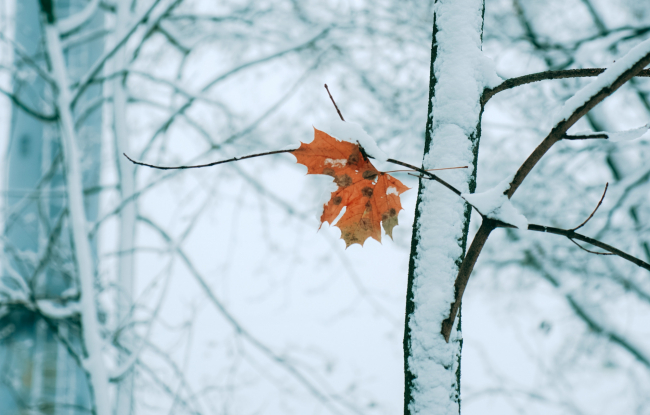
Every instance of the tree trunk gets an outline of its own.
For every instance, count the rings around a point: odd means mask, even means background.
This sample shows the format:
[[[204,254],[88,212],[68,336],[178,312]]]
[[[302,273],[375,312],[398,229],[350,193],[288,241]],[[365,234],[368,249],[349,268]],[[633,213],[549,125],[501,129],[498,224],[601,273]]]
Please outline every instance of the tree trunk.
[[[5,255],[11,259],[3,264],[2,282],[22,280],[32,301],[42,301],[74,305],[79,285],[66,270],[71,266],[69,253],[72,248],[68,230],[67,197],[58,195],[65,179],[61,167],[61,147],[56,123],[37,120],[17,105],[13,105],[6,177],[7,189],[4,237]],[[55,316],[35,308],[14,306],[0,316],[0,363],[4,369],[0,387],[0,414],[32,413],[35,409],[44,414],[60,413],[63,407],[71,414],[83,413],[91,402],[86,372],[72,354],[82,354],[82,340],[79,315]],[[43,52],[43,34],[41,30],[39,1],[15,1],[15,43],[42,67],[47,67]],[[83,144],[80,152],[85,164],[81,180],[84,188],[97,187],[99,175],[101,112],[86,112],[84,119],[76,121],[83,132],[76,138]],[[75,77],[86,71],[102,49],[102,41],[95,39],[62,51],[64,58],[70,61],[68,70]],[[12,88],[19,98],[37,110],[44,109],[42,99],[47,100],[51,91],[39,75],[32,80],[18,77]],[[86,0],[48,3],[56,16],[63,19],[86,7]],[[82,197],[86,219],[95,221],[98,205],[98,195]],[[17,70],[34,75],[34,68],[17,54],[14,60]],[[101,95],[101,87],[94,85],[79,102],[83,105]],[[94,257],[95,246],[88,240],[89,258]],[[27,253],[38,259],[38,263],[22,260]],[[102,25],[101,16],[93,16],[93,24]],[[66,346],[60,339],[66,339]]]
[[[460,412],[460,363],[462,342],[460,318],[448,344],[440,333],[442,323],[449,315],[454,296],[454,281],[465,252],[471,208],[460,198],[435,182],[421,179],[418,193],[412,239],[407,294],[404,344],[405,384],[404,414],[408,415],[423,414],[454,414]],[[428,114],[423,162],[424,169],[469,165],[469,169],[447,171],[441,176],[463,192],[474,192],[476,184],[476,169],[482,108],[479,102],[484,88],[497,82],[496,75],[481,51],[484,0],[438,0],[435,5],[433,31]]]
[[[136,223],[136,200],[132,201],[124,206],[120,213],[119,219],[118,262],[118,285],[119,289],[116,304],[120,331],[119,344],[131,353],[136,353],[130,321],[133,302],[134,247]],[[135,192],[135,166],[123,157],[123,153],[130,154],[128,143],[128,132],[126,117],[127,94],[124,76],[116,78],[113,84],[113,125],[115,156],[122,200],[129,200]],[[133,370],[129,370],[126,374],[122,376],[117,386],[116,404],[114,410],[115,415],[131,415],[133,411],[133,387],[134,379]],[[126,33],[132,16],[130,12],[131,4],[130,0],[118,0],[116,4],[117,12],[115,39],[121,39]],[[115,72],[125,70],[127,66],[126,48],[122,48],[116,53],[113,68]],[[118,365],[125,365],[130,360],[128,352],[121,352],[118,358]]]

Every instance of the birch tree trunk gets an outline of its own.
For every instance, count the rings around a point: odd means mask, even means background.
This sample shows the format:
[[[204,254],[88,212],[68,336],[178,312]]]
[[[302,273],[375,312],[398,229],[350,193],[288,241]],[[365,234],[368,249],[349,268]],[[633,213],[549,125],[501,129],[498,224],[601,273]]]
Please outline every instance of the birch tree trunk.
[[[136,222],[136,200],[125,205],[120,213],[118,249],[120,253],[118,261],[118,286],[117,309],[120,332],[119,340],[120,345],[134,353],[133,336],[128,322],[130,318],[133,301],[133,284],[134,246]],[[126,75],[113,81],[113,128],[116,165],[119,179],[122,200],[128,200],[133,196],[135,189],[135,166],[123,157],[123,153],[130,154],[128,143],[128,132],[126,121],[127,92],[125,89]],[[118,382],[116,401],[114,413],[118,415],[130,415],[133,410],[133,371],[129,370]],[[127,0],[119,0],[116,5],[117,13],[115,38],[120,39],[126,35],[131,16],[129,11],[131,2]],[[114,62],[114,70],[118,71],[126,69],[126,48],[121,48],[116,54]],[[129,359],[128,353],[120,352],[118,363],[124,365]]]
[[[0,385],[0,414],[26,413],[38,409],[39,413],[61,413],[63,407],[71,414],[89,407],[88,374],[78,358],[83,347],[76,308],[78,284],[67,271],[72,247],[68,230],[67,197],[58,192],[65,180],[61,171],[58,117],[39,118],[21,106],[25,101],[33,108],[47,112],[49,108],[50,86],[46,81],[51,79],[50,75],[36,71],[33,80],[16,78],[13,87],[21,104],[12,106],[10,149],[6,165],[7,187],[13,191],[5,200],[13,213],[3,212],[8,225],[3,229],[6,252],[12,260],[2,264],[2,278],[13,275],[11,280],[22,282],[25,293],[34,305],[12,307],[0,319],[0,363],[4,369],[3,381]],[[15,67],[33,74],[35,66],[46,68],[49,57],[43,51],[44,45],[39,2],[17,2],[15,6],[16,35],[15,41],[17,53],[14,59]],[[89,105],[101,92],[101,87],[94,85],[80,101],[85,112],[74,120],[77,139],[83,144],[78,156],[86,162],[80,178],[84,189],[97,187],[99,176],[101,114]],[[74,78],[84,72],[101,51],[103,44],[102,40],[90,39],[83,43],[59,47],[59,52],[68,63],[65,76]],[[57,32],[71,29],[69,22],[85,21],[74,16],[82,10],[86,12],[84,19],[93,19],[93,23],[101,25],[101,17],[90,13],[93,9],[83,0],[47,3],[49,14],[57,17]],[[87,220],[96,220],[98,203],[97,195],[84,195],[82,199]],[[16,254],[22,252],[39,260],[33,265],[20,268],[22,254]],[[88,241],[91,258],[95,256],[93,241]],[[29,195],[35,199],[24,202]],[[59,304],[53,308],[46,306]]]
[[[441,333],[442,322],[449,316],[451,304],[454,300],[454,281],[465,252],[471,210],[464,201],[435,182],[421,179],[416,207],[409,267],[404,344],[405,384],[404,410],[406,415],[425,414],[454,414],[460,412],[460,365],[462,342],[459,319],[448,344]],[[438,0],[435,5],[432,42],[429,105],[423,161],[424,169],[469,165],[469,169],[450,170],[441,176],[463,192],[474,192],[476,184],[476,166],[480,133],[481,104],[480,99],[485,86],[496,82],[496,76],[481,52],[484,0]]]
[[[66,189],[75,264],[81,288],[80,298],[83,346],[85,350],[84,366],[89,375],[93,400],[93,410],[98,415],[109,415],[108,380],[102,353],[102,343],[95,299],[93,254],[88,236],[86,209],[84,205],[82,172],[79,153],[71,107],[71,97],[67,70],[56,19],[52,10],[51,3],[41,0],[41,6],[46,19],[44,26],[45,50],[50,61],[52,77],[56,83],[56,104],[59,117],[58,121],[65,173]]]

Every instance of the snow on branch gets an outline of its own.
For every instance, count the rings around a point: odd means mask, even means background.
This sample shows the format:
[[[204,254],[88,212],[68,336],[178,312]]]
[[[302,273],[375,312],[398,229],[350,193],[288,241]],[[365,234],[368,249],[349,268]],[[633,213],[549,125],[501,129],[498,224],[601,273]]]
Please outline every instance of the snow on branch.
[[[519,168],[512,181],[506,196],[511,197],[537,163],[555,143],[563,138],[569,128],[588,112],[607,97],[611,95],[619,88],[637,74],[650,63],[650,38],[634,47],[629,52],[601,74],[591,83],[585,86],[566,102],[554,117],[554,126],[547,136]]]
[[[58,21],[56,26],[58,30],[61,35],[65,35],[72,32],[76,30],[85,24],[90,20],[97,10],[100,3],[100,0],[91,0],[81,11]]]
[[[650,62],[650,39],[640,43],[598,76],[595,80],[581,89],[565,103],[555,116],[554,126],[544,139],[519,168],[505,191],[505,196],[510,199],[527,176],[539,161],[555,143],[565,138],[567,130],[599,103],[612,94],[625,83],[644,69]],[[499,221],[489,217],[485,217],[461,264],[455,282],[456,297],[450,308],[449,317],[442,322],[441,333],[448,342],[466,284],[480,254],[491,232],[498,227],[502,227]],[[644,268],[650,269],[650,265],[638,259],[599,241],[577,234],[572,230],[559,229],[531,224],[525,228],[535,231],[555,233],[573,239],[578,239],[607,250]],[[502,213],[503,203],[499,204],[500,198],[488,195],[479,196],[478,204],[485,202],[483,209],[492,209],[492,216],[504,215],[508,224],[513,218],[508,215],[514,212],[506,208],[507,212]]]
[[[510,176],[491,189],[484,192],[471,194],[465,193],[461,194],[461,197],[474,207],[485,217],[503,222],[524,230],[528,228],[528,219],[516,209],[504,193],[509,189],[512,176]]]
[[[587,131],[583,132],[578,132],[570,135],[566,135],[562,138],[570,140],[577,140],[597,138],[608,139],[609,141],[616,142],[631,141],[642,138],[650,138],[650,123],[647,124],[639,128],[615,132],[591,132]]]
[[[538,72],[508,79],[495,87],[490,89],[486,89],[482,98],[482,104],[484,105],[495,95],[500,92],[520,86],[545,80],[590,77],[595,77],[605,72],[606,68],[583,68],[581,69],[574,69]],[[650,69],[645,69],[634,75],[638,77],[650,77]]]

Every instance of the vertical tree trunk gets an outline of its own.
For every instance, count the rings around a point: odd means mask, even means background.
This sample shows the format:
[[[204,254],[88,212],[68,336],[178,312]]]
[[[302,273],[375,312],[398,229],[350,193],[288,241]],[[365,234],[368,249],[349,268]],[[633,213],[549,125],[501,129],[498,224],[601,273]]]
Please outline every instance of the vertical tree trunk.
[[[76,282],[63,270],[69,265],[67,251],[72,248],[67,228],[69,221],[66,214],[67,197],[58,197],[56,192],[64,183],[62,168],[57,123],[38,121],[15,104],[12,108],[11,134],[6,175],[9,192],[6,197],[7,217],[15,215],[16,220],[11,219],[3,230],[5,238],[5,252],[11,260],[3,264],[2,278],[13,273],[27,285],[32,300],[60,301],[64,304],[75,303]],[[4,368],[0,389],[0,414],[28,413],[36,410],[44,414],[60,413],[62,407],[75,414],[90,406],[89,388],[87,374],[68,350],[68,346],[80,353],[82,343],[78,316],[52,317],[30,307],[12,307],[0,319],[0,365]],[[16,36],[14,42],[42,67],[47,67],[43,51],[43,35],[39,21],[39,1],[15,1]],[[99,177],[101,114],[97,110],[76,121],[81,125],[82,156],[89,166],[84,169],[81,180],[85,188],[96,187]],[[86,71],[97,55],[101,53],[102,40],[93,40],[60,52],[71,62],[67,70],[75,77]],[[13,91],[33,108],[42,109],[44,104],[38,98],[48,100],[50,90],[39,75],[32,80],[16,80]],[[86,0],[47,2],[52,15],[64,18],[84,8]],[[86,216],[90,220],[96,219],[97,195],[82,197]],[[15,60],[16,72],[34,73],[34,69],[17,54]],[[85,103],[101,94],[101,86],[92,86],[80,102]],[[29,253],[41,261],[39,265],[19,259],[22,253]],[[48,253],[47,245],[51,243],[57,245],[56,254]],[[38,199],[24,199],[27,194],[38,195]],[[95,16],[94,22],[101,24],[102,18]],[[91,254],[95,247],[89,242]],[[60,338],[66,339],[68,344],[64,345]]]
[[[75,261],[81,289],[81,312],[83,344],[86,352],[85,367],[89,374],[94,401],[94,410],[97,415],[109,415],[108,380],[102,353],[102,344],[95,300],[93,255],[88,235],[86,211],[83,198],[82,172],[72,113],[68,76],[63,53],[55,20],[49,16],[45,25],[45,48],[52,65],[52,75],[56,83],[57,93],[56,102],[58,113],[66,181],[66,191]]]
[[[120,213],[118,251],[120,253],[118,261],[118,291],[117,304],[118,321],[121,327],[119,339],[120,344],[132,353],[136,353],[133,342],[133,337],[129,323],[133,298],[134,245],[136,222],[136,202],[134,200],[124,206]],[[128,143],[128,131],[126,123],[126,116],[127,94],[124,83],[127,76],[116,78],[113,84],[113,128],[116,164],[120,186],[122,200],[128,200],[135,193],[135,166],[123,157],[123,153],[130,154]],[[133,408],[133,372],[130,370],[119,380],[114,413],[118,415],[131,415]],[[126,34],[130,20],[130,8],[131,2],[127,0],[118,0],[115,38],[120,39]],[[122,48],[115,54],[114,65],[114,70],[118,71],[126,69],[126,48]],[[129,358],[128,354],[124,352],[119,355],[118,364],[125,364]]]
[[[404,344],[405,372],[405,414],[449,415],[460,413],[460,363],[462,343],[459,317],[456,329],[448,344],[440,333],[443,320],[449,316],[450,306],[454,299],[454,281],[466,247],[470,210],[464,201],[435,182],[421,179],[419,189],[414,222],[408,280]],[[476,166],[480,134],[481,98],[484,87],[497,82],[496,76],[481,51],[484,4],[483,0],[439,0],[435,4],[432,45],[429,105],[423,162],[424,169],[468,165],[468,170],[452,170],[441,176],[463,192],[474,192],[476,184]]]

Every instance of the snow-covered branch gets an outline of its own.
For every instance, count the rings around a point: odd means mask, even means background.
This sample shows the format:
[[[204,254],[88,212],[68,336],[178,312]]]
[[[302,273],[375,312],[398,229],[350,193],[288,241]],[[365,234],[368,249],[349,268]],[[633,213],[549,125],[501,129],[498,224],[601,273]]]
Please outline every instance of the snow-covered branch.
[[[66,18],[58,20],[56,26],[59,32],[62,36],[66,35],[78,29],[82,26],[89,22],[97,10],[101,0],[91,0],[82,10]]]
[[[572,126],[590,110],[613,93],[650,63],[650,40],[646,40],[635,47],[600,75],[591,83],[584,87],[565,103],[562,109],[558,112],[554,126],[551,131],[519,168],[503,194],[510,199],[533,168],[555,143],[563,139],[568,129]],[[461,301],[463,292],[475,264],[490,234],[499,224],[494,220],[484,218],[483,222],[462,263],[456,278],[456,297],[451,307],[450,315],[443,323],[441,330],[445,339],[449,339],[457,311]]]
[[[586,68],[582,69],[574,69],[551,71],[547,71],[525,75],[518,77],[508,79],[495,87],[486,89],[482,98],[482,105],[484,105],[495,95],[500,92],[520,86],[545,80],[591,77],[596,77],[607,70],[604,68]],[[650,69],[643,69],[633,76],[642,77],[650,77]]]

